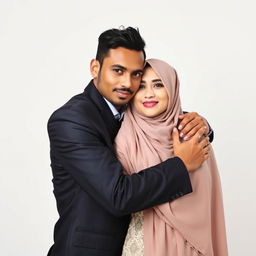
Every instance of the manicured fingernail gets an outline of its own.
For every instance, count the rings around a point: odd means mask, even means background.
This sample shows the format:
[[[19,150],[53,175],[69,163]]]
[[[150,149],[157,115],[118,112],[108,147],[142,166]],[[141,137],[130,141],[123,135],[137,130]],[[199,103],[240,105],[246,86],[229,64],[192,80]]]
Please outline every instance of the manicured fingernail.
[[[182,125],[179,125],[178,129],[181,130],[182,129]]]
[[[188,140],[188,136],[186,136],[185,135],[184,140]]]
[[[183,137],[184,134],[182,133],[180,133],[180,137]]]

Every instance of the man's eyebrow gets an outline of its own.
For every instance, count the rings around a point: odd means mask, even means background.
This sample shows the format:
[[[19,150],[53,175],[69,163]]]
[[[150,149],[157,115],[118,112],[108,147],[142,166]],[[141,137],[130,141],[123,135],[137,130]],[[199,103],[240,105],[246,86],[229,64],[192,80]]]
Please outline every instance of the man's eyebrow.
[[[114,64],[113,66],[112,64],[112,68],[118,68],[123,70],[127,70],[128,69],[123,66],[118,64]]]
[[[112,68],[118,68],[126,71],[127,69],[127,68],[123,66],[118,64],[114,64],[113,66],[112,64]],[[137,69],[139,70],[135,70],[131,73],[139,73],[137,72],[143,73],[143,69]]]

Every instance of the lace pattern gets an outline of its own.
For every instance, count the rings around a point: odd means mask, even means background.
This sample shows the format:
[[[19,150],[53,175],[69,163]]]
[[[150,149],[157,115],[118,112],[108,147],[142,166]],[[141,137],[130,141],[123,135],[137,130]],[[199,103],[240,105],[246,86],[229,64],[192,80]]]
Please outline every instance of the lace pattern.
[[[131,221],[128,230],[124,244],[123,249],[122,256],[143,256],[144,254],[144,248],[143,229],[143,211],[132,214],[132,216]]]

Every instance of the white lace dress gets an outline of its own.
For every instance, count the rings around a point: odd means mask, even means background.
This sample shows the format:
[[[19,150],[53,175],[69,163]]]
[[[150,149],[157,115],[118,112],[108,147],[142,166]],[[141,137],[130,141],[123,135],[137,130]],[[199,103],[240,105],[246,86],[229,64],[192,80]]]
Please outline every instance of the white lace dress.
[[[143,222],[144,218],[143,217],[143,211],[132,214],[131,222],[130,223],[124,244],[122,254],[122,256],[144,256],[144,237]],[[171,233],[173,238],[184,241],[184,245],[178,248],[172,248],[169,254],[167,255],[171,255],[194,256],[198,256],[203,255],[197,250],[188,242],[176,231],[172,228],[173,229],[169,230]],[[179,244],[183,244],[181,241]]]
[[[144,254],[144,248],[143,229],[143,211],[141,211],[136,213],[132,214],[131,222],[130,222],[128,230],[124,244],[122,254],[122,256],[143,256]]]

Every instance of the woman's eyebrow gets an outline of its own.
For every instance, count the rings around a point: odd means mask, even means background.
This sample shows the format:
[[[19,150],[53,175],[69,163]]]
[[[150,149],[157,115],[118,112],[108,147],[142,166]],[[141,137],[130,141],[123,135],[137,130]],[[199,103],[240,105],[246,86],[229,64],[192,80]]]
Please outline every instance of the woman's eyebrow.
[[[153,79],[152,82],[162,82],[161,79]]]
[[[152,82],[162,82],[162,80],[160,79],[153,79]],[[146,81],[145,80],[141,80],[141,83],[146,83]]]

